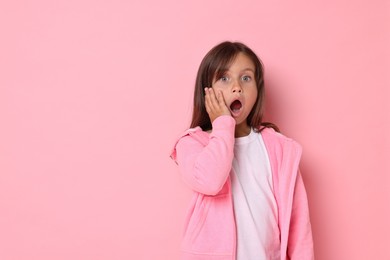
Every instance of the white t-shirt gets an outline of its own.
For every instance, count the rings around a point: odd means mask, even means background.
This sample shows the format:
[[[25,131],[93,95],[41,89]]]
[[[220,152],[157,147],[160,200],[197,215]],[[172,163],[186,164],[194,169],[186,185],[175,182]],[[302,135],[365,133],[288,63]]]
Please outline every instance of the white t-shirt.
[[[273,191],[272,173],[268,156],[261,134],[255,133],[253,128],[248,136],[237,138],[235,140],[233,165],[231,175],[233,202],[237,233],[237,245],[236,260],[269,260],[280,259],[280,234],[278,226],[278,217],[277,206]]]

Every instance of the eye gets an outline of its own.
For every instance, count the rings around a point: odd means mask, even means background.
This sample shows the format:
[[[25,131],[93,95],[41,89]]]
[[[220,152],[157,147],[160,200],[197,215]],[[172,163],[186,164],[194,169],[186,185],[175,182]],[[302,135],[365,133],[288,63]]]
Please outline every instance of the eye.
[[[242,79],[242,80],[247,82],[251,80],[251,77],[246,75],[247,76],[243,76]]]
[[[223,82],[226,82],[230,79],[226,76],[222,76],[222,78],[221,76],[219,80]]]

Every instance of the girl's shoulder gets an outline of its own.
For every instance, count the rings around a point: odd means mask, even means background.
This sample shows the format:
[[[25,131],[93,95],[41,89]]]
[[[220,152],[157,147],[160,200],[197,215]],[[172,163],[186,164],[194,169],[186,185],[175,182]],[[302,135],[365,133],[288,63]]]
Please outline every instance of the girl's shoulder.
[[[209,141],[210,135],[231,136],[229,135],[234,136],[235,122],[236,121],[232,118],[234,117],[224,115],[224,116],[217,117],[213,123],[213,130],[204,130],[199,126],[193,127],[195,128],[190,128],[183,132],[177,139],[176,144],[182,139],[185,138],[189,138],[194,139],[199,142],[203,145],[207,145]]]
[[[262,129],[260,132],[265,143],[269,146],[287,146],[300,150],[302,149],[300,144],[298,142],[291,138],[286,136],[279,132],[277,132],[272,128],[267,128],[269,127]]]
[[[198,127],[188,129],[180,135],[179,136],[177,142],[181,139],[186,137],[190,137],[195,139],[199,141],[204,144],[204,143],[208,141],[208,137],[210,133],[208,131],[204,131],[200,126],[196,126]]]
[[[270,138],[276,139],[281,141],[285,141],[296,142],[295,140],[279,132],[275,131],[276,130],[270,127],[265,127],[267,128],[264,128],[259,131],[262,136],[266,136]]]
[[[177,140],[176,141],[173,146],[170,156],[175,162],[176,160],[176,148],[179,142],[183,140],[184,139],[189,139],[194,140],[197,142],[201,143],[202,145],[206,145],[209,140],[209,133],[205,131],[203,131],[201,127],[197,126],[198,127],[188,129],[178,136]]]

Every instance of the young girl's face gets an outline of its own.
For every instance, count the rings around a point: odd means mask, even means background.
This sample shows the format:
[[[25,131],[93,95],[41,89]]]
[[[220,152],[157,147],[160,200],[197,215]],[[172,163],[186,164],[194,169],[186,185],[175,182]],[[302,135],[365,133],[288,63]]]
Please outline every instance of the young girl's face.
[[[255,64],[245,54],[239,53],[228,69],[219,77],[214,78],[212,87],[216,93],[221,90],[226,104],[229,109],[231,114],[236,121],[236,136],[243,136],[249,133],[250,128],[247,123],[247,118],[251,111],[257,99],[258,93],[255,78]]]

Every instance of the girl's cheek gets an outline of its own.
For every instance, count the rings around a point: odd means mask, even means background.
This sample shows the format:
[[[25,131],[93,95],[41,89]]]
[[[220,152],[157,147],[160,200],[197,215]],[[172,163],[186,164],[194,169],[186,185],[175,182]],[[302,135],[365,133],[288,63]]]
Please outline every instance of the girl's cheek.
[[[212,86],[213,89],[216,90],[222,90],[222,88],[221,84],[217,82],[218,83],[214,83]]]

